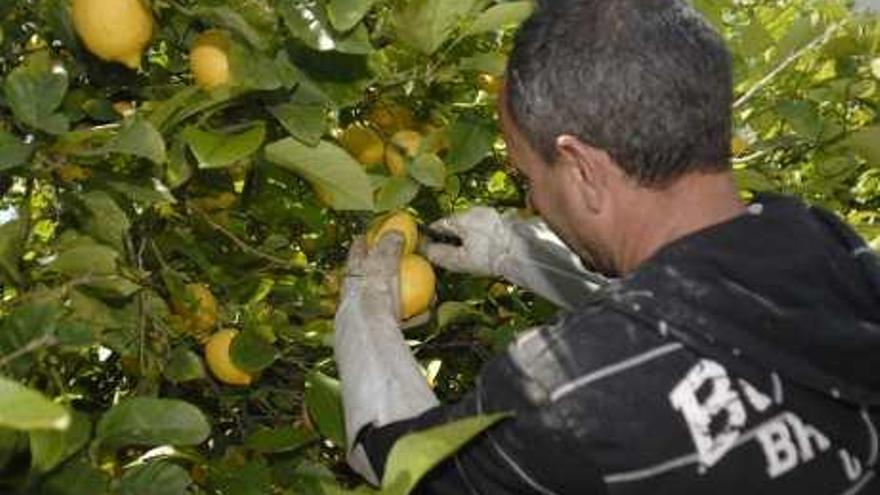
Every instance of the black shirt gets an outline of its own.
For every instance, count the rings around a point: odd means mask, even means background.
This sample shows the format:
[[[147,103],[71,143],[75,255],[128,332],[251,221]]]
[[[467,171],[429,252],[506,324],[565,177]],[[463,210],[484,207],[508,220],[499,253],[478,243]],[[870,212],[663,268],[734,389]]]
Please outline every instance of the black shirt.
[[[595,303],[520,337],[505,354],[490,362],[481,373],[476,389],[459,403],[438,407],[414,419],[364,431],[361,438],[379,474],[392,445],[402,434],[478,413],[513,411],[515,416],[488,430],[427,476],[418,493],[433,494],[738,494],[880,494],[876,473],[880,395],[880,268],[876,257],[855,234],[831,215],[786,198],[765,197],[745,215],[669,244],[632,274],[610,286]]]

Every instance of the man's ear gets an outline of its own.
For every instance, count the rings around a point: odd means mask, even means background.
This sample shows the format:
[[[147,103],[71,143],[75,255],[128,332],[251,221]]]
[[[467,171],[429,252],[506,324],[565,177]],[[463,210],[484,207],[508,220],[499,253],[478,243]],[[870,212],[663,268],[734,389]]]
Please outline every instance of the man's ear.
[[[607,199],[609,194],[610,176],[612,161],[606,152],[588,145],[575,136],[569,135],[560,135],[556,141],[556,146],[558,159],[555,165],[565,167],[570,179],[576,182],[577,189],[582,192],[582,199],[586,207],[593,213],[598,213]]]

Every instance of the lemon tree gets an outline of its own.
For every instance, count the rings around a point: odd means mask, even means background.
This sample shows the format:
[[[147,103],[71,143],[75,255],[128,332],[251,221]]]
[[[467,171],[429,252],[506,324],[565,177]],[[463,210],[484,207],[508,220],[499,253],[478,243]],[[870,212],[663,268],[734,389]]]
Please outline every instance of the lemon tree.
[[[533,8],[526,0],[3,0],[0,9],[0,493],[92,494],[139,493],[184,494],[369,493],[344,464],[342,417],[330,343],[344,260],[352,237],[386,229],[401,230],[411,252],[422,224],[474,205],[520,207],[524,194],[509,168],[496,123],[496,98],[514,28]],[[729,40],[736,67],[734,165],[744,195],[771,189],[794,194],[836,210],[869,239],[880,239],[880,92],[880,27],[877,20],[852,14],[846,1],[779,0],[748,2],[697,0],[696,4]],[[407,331],[431,385],[443,400],[453,400],[470,388],[480,366],[522,330],[544,321],[556,310],[546,302],[500,281],[436,273],[423,259],[407,257],[401,272],[401,292],[411,295],[411,314],[431,307],[431,320]],[[408,438],[389,462],[386,493],[406,493],[419,475],[499,417],[477,418]]]

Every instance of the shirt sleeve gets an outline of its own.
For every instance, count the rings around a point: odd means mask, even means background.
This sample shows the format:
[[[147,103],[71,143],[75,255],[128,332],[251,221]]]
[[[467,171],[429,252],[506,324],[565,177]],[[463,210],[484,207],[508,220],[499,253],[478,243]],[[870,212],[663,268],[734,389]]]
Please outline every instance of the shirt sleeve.
[[[481,373],[476,388],[461,401],[455,404],[438,406],[415,418],[363,431],[360,438],[374,468],[381,478],[388,455],[397,439],[408,433],[422,430],[466,417],[497,412],[511,412],[513,416],[500,422],[478,436],[452,457],[435,468],[421,483],[416,493],[428,495],[475,494],[497,495],[512,494],[576,494],[584,495],[606,493],[601,474],[583,445],[579,444],[569,430],[565,417],[546,397],[546,393],[537,383],[529,379],[506,354],[490,362]]]

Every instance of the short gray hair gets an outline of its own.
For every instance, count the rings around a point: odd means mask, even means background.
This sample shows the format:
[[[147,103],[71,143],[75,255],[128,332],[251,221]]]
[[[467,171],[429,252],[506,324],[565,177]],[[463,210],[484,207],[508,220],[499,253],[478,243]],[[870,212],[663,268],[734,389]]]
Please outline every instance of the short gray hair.
[[[557,136],[572,134],[591,146],[605,150],[627,174],[645,185],[660,185],[689,172],[729,170],[731,126],[732,72],[730,55],[722,39],[685,0],[544,0],[517,33],[507,72],[507,101],[514,121],[531,144],[549,164],[555,161]]]

